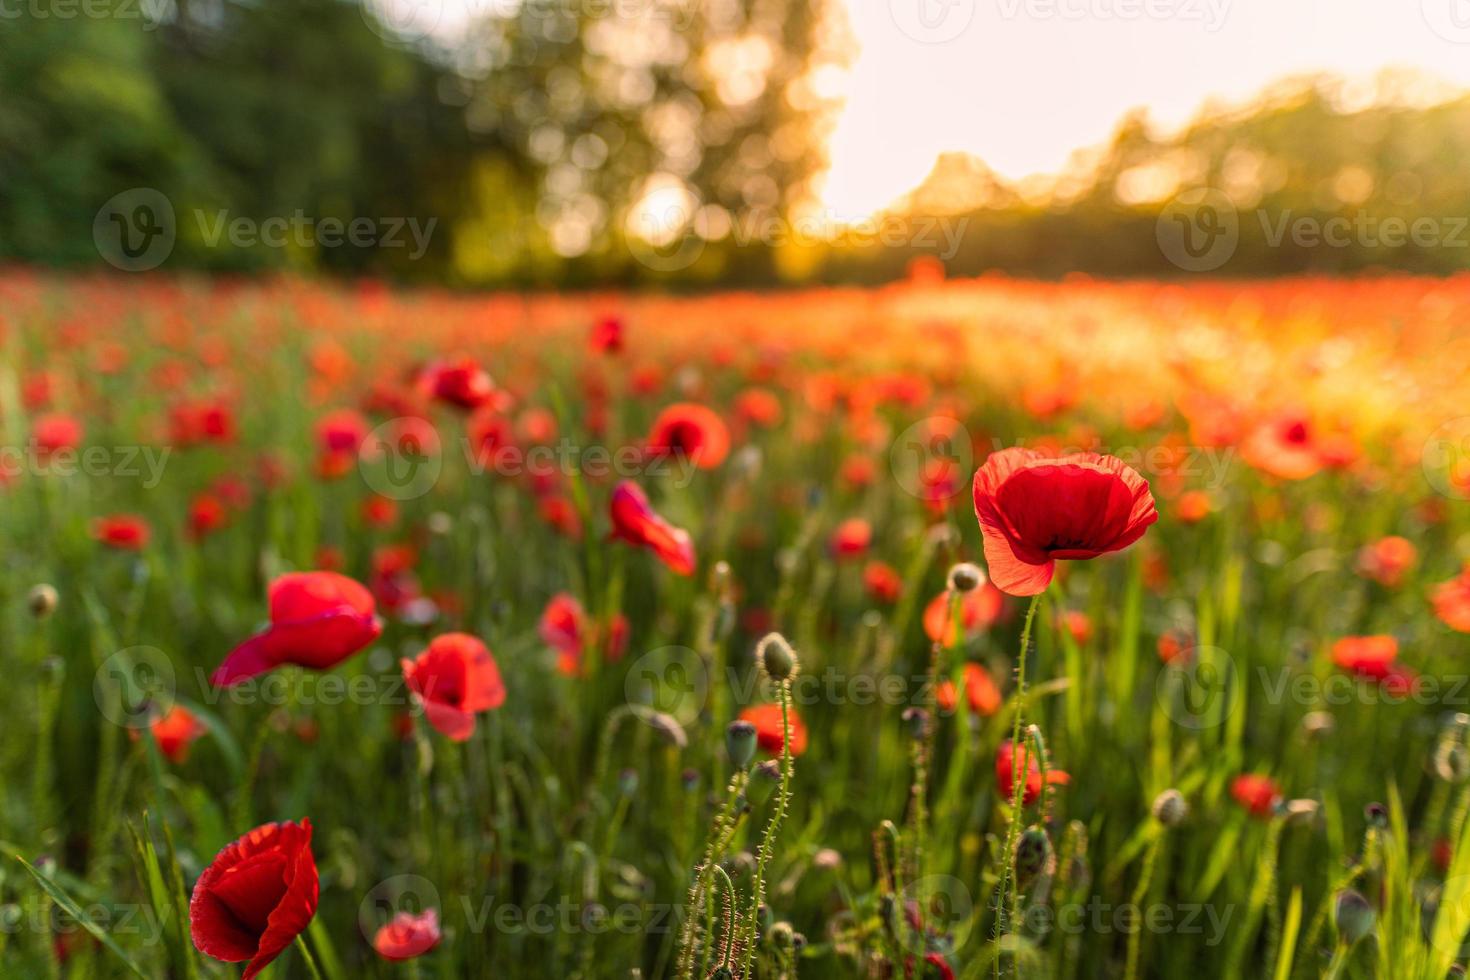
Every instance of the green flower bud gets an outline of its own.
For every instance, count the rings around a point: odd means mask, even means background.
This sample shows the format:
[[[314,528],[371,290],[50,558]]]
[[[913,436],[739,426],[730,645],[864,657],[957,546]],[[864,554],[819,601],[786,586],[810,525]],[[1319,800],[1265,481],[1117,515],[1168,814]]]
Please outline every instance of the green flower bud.
[[[1023,888],[1049,867],[1053,857],[1053,848],[1049,837],[1043,829],[1035,825],[1024,830],[1016,844],[1014,858],[1017,880]]]
[[[795,676],[799,669],[799,661],[795,652],[785,638],[778,633],[772,632],[762,639],[757,648],[757,659],[763,671],[772,679],[778,682],[783,681]]]
[[[1188,804],[1181,793],[1176,789],[1171,789],[1166,790],[1158,795],[1152,805],[1152,815],[1160,823],[1167,827],[1176,827],[1187,817],[1189,810]]]
[[[747,721],[737,720],[727,726],[725,739],[727,752],[733,765],[739,768],[745,768],[753,758],[757,747],[757,733],[754,725]]]
[[[780,783],[781,775],[780,764],[775,760],[768,760],[753,768],[746,790],[747,800],[754,806],[759,806],[765,802]]]
[[[1337,893],[1334,909],[1334,920],[1341,941],[1350,945],[1355,944],[1373,931],[1376,917],[1374,909],[1362,895],[1350,888]]]

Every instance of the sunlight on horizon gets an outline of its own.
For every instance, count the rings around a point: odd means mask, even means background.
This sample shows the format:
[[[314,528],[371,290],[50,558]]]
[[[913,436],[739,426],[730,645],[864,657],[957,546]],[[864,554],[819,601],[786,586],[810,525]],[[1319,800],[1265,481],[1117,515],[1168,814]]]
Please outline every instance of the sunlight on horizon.
[[[923,0],[844,0],[858,50],[838,89],[845,100],[829,147],[830,169],[822,180],[822,205],[840,220],[856,220],[883,209],[924,181],[941,152],[969,152],[1007,180],[1062,171],[1073,151],[1104,143],[1127,112],[1143,107],[1155,124],[1171,129],[1187,123],[1210,99],[1244,103],[1282,77],[1324,71],[1364,80],[1388,68],[1410,68],[1470,89],[1470,8],[1464,0],[1419,0],[1390,4],[1375,0]]]

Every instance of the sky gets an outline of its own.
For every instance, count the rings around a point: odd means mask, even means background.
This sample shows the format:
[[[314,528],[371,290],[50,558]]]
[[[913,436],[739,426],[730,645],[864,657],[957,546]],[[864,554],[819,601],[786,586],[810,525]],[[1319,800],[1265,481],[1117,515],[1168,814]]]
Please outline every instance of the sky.
[[[1470,0],[833,0],[844,5],[858,50],[847,71],[829,77],[823,87],[845,100],[829,148],[830,169],[819,187],[823,208],[831,219],[850,222],[869,216],[916,187],[946,150],[972,153],[1006,179],[1059,172],[1073,150],[1104,144],[1123,115],[1142,107],[1163,131],[1186,124],[1210,98],[1243,104],[1283,77],[1325,71],[1366,80],[1387,68],[1412,68],[1470,90]],[[362,0],[368,8],[404,27],[426,17],[440,29],[451,29],[476,12],[516,5],[517,0]]]
[[[1470,0],[843,0],[860,52],[836,85],[846,101],[829,148],[831,167],[822,190],[823,202],[836,218],[846,221],[878,210],[921,182],[941,152],[968,151],[1006,178],[1058,172],[1073,150],[1105,142],[1124,113],[1141,106],[1165,129],[1184,125],[1211,97],[1243,103],[1282,76],[1327,70],[1353,78],[1369,78],[1386,67],[1411,67],[1470,89]]]

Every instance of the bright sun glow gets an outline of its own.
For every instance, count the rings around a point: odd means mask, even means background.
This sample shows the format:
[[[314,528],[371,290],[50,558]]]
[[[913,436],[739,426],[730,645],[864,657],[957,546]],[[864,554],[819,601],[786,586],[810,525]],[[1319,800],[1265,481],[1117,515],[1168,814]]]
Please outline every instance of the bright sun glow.
[[[1456,7],[1465,0],[987,0],[847,0],[853,33],[861,48],[841,87],[847,101],[830,146],[831,167],[822,190],[824,206],[838,219],[853,220],[881,209],[924,180],[940,152],[956,150],[974,154],[1006,179],[1059,171],[1073,150],[1104,142],[1125,112],[1143,106],[1156,123],[1169,127],[1186,123],[1209,98],[1243,102],[1285,75],[1326,71],[1363,79],[1391,67],[1413,68],[1470,88],[1470,20]]]

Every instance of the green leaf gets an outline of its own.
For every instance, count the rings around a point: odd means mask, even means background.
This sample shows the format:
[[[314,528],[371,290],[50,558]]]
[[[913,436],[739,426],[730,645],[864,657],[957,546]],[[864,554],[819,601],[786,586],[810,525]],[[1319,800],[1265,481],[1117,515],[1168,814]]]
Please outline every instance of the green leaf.
[[[53,901],[98,941],[124,963],[132,973],[143,980],[149,980],[148,976],[102,927],[90,919],[75,901],[53,881],[38,870],[18,854],[13,856],[30,874]]]

